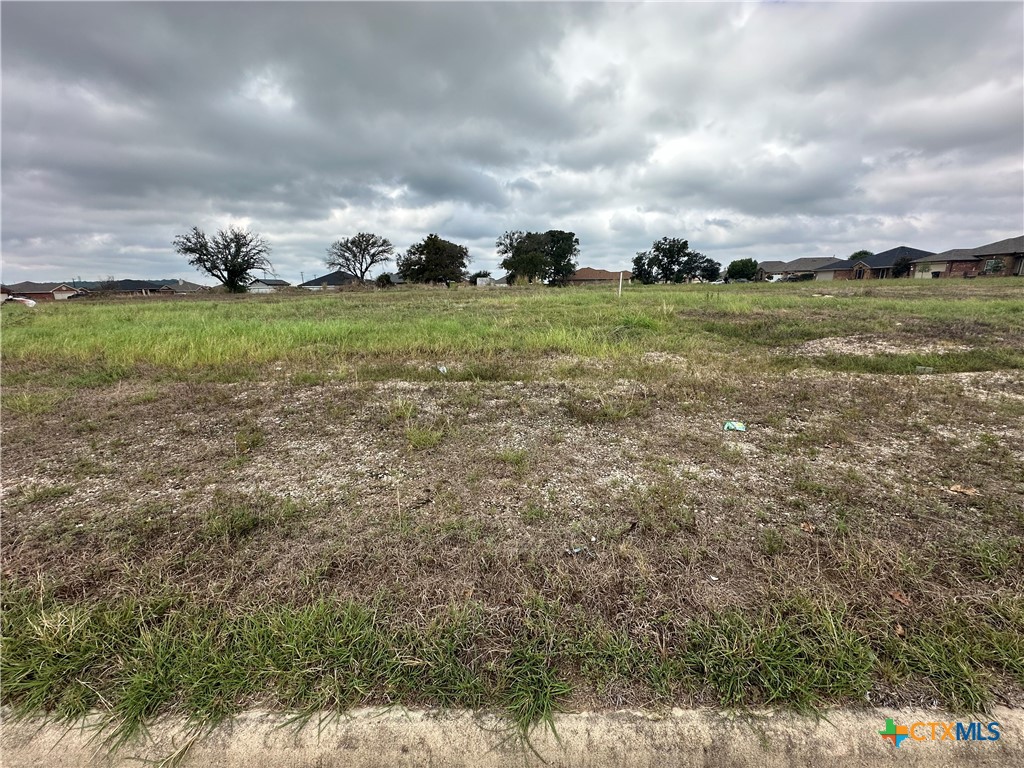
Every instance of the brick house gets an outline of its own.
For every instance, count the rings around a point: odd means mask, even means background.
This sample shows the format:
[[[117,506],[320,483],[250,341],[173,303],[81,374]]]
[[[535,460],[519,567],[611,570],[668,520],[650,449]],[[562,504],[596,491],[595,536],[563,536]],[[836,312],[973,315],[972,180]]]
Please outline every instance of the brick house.
[[[813,277],[815,270],[825,265],[836,261],[834,257],[801,257],[788,262],[774,261],[759,262],[755,280],[761,281],[773,278],[796,279]]]
[[[619,280],[620,272],[614,272],[606,270],[587,267],[582,267],[571,275],[566,282],[571,285],[578,285],[617,284]],[[624,270],[620,273],[624,282],[631,282],[632,278],[632,272]]]
[[[854,274],[854,262],[846,260],[835,260],[814,269],[814,280],[819,281],[842,280],[852,279]]]
[[[17,296],[39,301],[62,301],[80,293],[79,289],[64,283],[57,283],[51,282],[39,283],[28,281],[5,286],[5,292],[12,296]]]
[[[975,252],[979,259],[980,271],[980,276],[1024,276],[1024,235],[978,247]]]
[[[913,277],[920,278],[961,277],[1024,275],[1024,235],[969,249],[953,249],[940,253],[915,259]]]
[[[871,256],[852,260],[838,260],[814,269],[816,280],[871,279],[881,279],[892,278],[901,263],[909,260],[912,266],[913,260],[935,255],[930,252],[905,246],[900,246]]]

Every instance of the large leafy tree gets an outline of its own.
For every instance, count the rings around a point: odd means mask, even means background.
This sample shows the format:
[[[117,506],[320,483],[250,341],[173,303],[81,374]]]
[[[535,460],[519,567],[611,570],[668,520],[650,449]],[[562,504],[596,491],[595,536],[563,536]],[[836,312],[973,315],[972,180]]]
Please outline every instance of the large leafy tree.
[[[257,271],[274,274],[273,267],[269,259],[270,245],[258,234],[234,227],[219,231],[210,238],[196,226],[188,234],[176,236],[173,242],[176,251],[187,258],[190,265],[217,279],[231,292],[246,292],[248,284],[252,279],[252,272]]]
[[[388,239],[374,234],[361,232],[354,236],[335,241],[327,250],[327,257],[325,261],[328,267],[346,271],[358,277],[361,282],[365,280],[367,274],[373,266],[391,261],[395,248]]]
[[[654,284],[657,280],[654,270],[649,261],[649,252],[638,252],[633,260],[632,268],[633,280],[645,284]]]
[[[550,230],[543,233],[515,231],[507,231],[497,239],[496,246],[498,254],[503,257],[500,266],[514,276],[513,281],[533,282],[541,280],[553,285],[564,285],[576,270],[579,251],[579,242],[574,232]]]
[[[545,243],[545,265],[544,278],[549,285],[557,285],[564,286],[577,269],[579,253],[579,239],[573,232],[554,230],[550,230],[544,233]]]
[[[868,258],[874,255],[874,253],[868,250],[858,250],[849,256],[848,260],[854,262]]]
[[[690,250],[687,239],[664,237],[652,244],[651,250],[637,253],[634,259],[634,277],[642,282],[662,282],[671,283],[688,282],[694,279],[715,280],[720,272],[720,265],[701,253]]]
[[[753,280],[757,274],[758,264],[756,260],[752,258],[746,258],[732,261],[729,265],[726,271],[726,277],[731,280],[742,279]]]
[[[468,249],[464,246],[445,240],[434,234],[430,234],[424,240],[409,247],[405,255],[399,256],[396,263],[398,272],[406,281],[419,283],[457,281],[464,279],[467,274],[467,265],[470,260]]]
[[[664,237],[652,244],[652,248],[648,251],[638,253],[636,257],[646,265],[646,271],[650,274],[652,282],[680,282],[683,263],[689,253],[688,241],[684,239]]]
[[[697,265],[697,275],[703,282],[712,282],[718,279],[721,274],[721,264],[702,254],[698,254],[699,257]]]
[[[497,254],[504,259],[513,255],[518,244],[526,233],[518,230],[511,230],[504,233],[497,238],[496,245]]]
[[[534,282],[544,278],[547,244],[545,236],[540,233],[516,231],[509,231],[500,236],[496,243],[498,254],[503,256],[499,266],[514,276],[513,280],[517,282]]]

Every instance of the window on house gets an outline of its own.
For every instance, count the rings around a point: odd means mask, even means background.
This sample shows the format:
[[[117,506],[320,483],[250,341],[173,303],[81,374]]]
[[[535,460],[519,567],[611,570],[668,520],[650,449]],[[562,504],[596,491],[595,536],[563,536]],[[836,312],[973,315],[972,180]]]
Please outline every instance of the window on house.
[[[865,272],[863,268],[857,268],[854,273],[854,279],[860,280],[864,278],[864,272]]]
[[[1002,270],[1004,266],[1002,259],[991,259],[986,261],[984,269],[984,273],[990,274],[998,272]]]

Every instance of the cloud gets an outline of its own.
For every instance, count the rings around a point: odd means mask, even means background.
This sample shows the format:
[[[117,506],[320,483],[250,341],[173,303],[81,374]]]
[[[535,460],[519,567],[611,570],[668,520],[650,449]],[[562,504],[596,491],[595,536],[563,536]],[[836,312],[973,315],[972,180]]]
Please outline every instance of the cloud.
[[[580,235],[583,264],[618,269],[661,236],[679,236],[720,261],[850,253],[905,244],[932,250],[972,246],[1024,232],[1024,9],[1018,4],[691,4],[165,3],[107,4],[86,2],[2,5],[3,279],[195,276],[171,247],[173,236],[197,225],[209,230],[242,220],[272,240],[277,271],[288,280],[319,269],[329,242],[362,231],[378,232],[404,249],[432,231],[468,245],[476,268],[495,269],[494,239],[506,229],[568,229]]]

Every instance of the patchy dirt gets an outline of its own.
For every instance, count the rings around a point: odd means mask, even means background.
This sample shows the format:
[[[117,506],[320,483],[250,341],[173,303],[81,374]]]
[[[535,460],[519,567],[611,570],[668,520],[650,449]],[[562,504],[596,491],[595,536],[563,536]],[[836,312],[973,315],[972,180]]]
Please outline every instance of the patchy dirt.
[[[945,354],[969,351],[974,347],[964,344],[958,344],[946,341],[924,342],[920,341],[901,343],[882,336],[861,335],[842,337],[830,337],[811,340],[800,345],[788,353],[806,357],[822,357],[828,355],[846,355],[869,356],[882,355]]]
[[[149,591],[157,584],[217,599],[301,601],[322,593],[368,599],[383,589],[400,596],[413,611],[471,597],[497,609],[535,594],[637,627],[663,614],[686,616],[732,606],[756,607],[772,594],[806,590],[858,602],[882,599],[893,581],[911,584],[914,612],[954,599],[986,599],[1000,583],[1018,583],[1014,570],[978,581],[971,553],[980,540],[1015,547],[1024,517],[1024,377],[1017,373],[958,374],[954,377],[893,377],[802,371],[755,379],[727,393],[709,372],[705,389],[695,391],[690,373],[653,382],[610,381],[599,387],[563,382],[333,382],[298,387],[285,380],[240,384],[169,384],[89,390],[52,413],[4,418],[4,573],[22,580],[47,579],[69,594],[95,596]],[[215,522],[240,510],[249,516],[244,532],[210,539]],[[418,450],[412,442],[418,430],[436,436],[436,443]],[[746,421],[747,433],[723,432],[728,418]],[[955,483],[979,489],[976,497],[947,492]],[[945,569],[927,566],[939,547]]]

